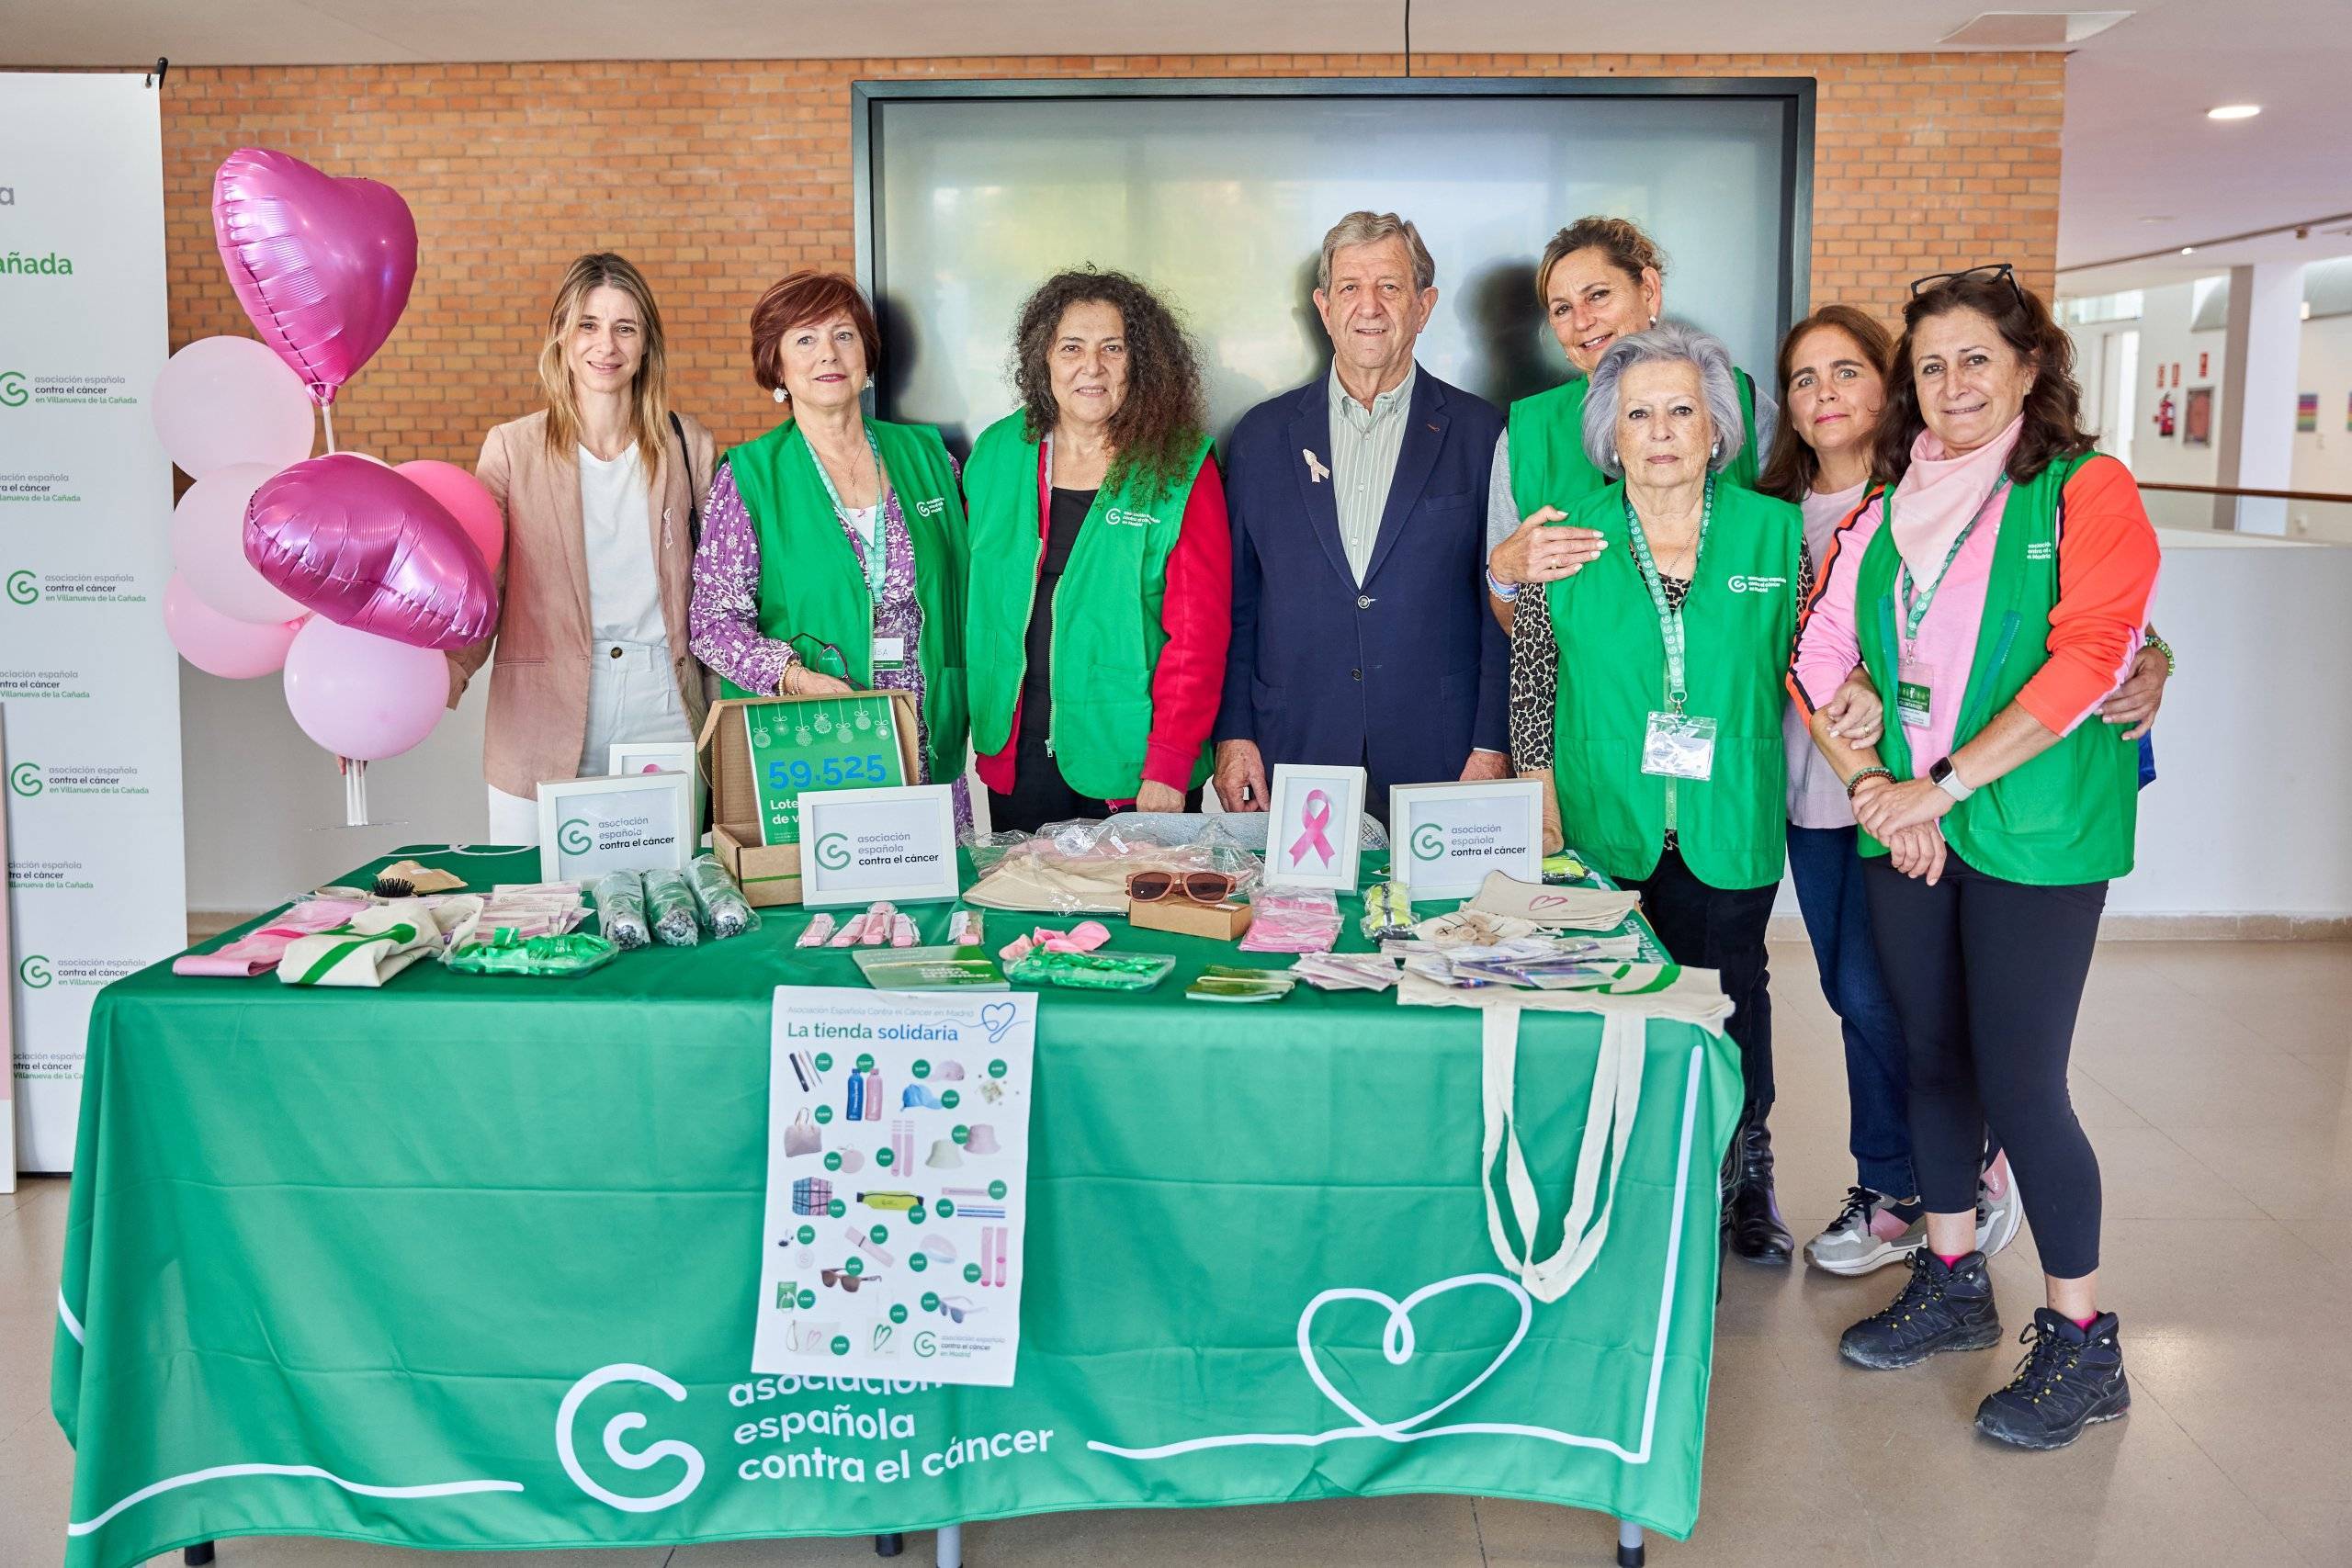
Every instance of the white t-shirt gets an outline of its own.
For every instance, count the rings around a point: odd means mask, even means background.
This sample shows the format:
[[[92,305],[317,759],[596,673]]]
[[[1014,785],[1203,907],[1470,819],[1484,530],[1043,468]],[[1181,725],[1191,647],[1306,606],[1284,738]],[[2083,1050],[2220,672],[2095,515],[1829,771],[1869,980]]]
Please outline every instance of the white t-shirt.
[[[649,481],[634,444],[615,460],[601,460],[582,446],[578,452],[592,634],[596,642],[667,643],[667,631],[661,610],[658,576],[653,554]]]

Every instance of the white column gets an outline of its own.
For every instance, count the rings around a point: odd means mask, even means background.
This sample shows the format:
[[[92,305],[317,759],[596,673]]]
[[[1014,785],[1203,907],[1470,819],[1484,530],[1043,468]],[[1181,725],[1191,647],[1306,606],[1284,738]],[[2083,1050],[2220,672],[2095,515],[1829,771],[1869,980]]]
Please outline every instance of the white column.
[[[2302,264],[2245,265],[2232,268],[2217,446],[2218,488],[2287,490],[2290,485],[2302,303]],[[2241,532],[2284,535],[2288,503],[2280,499],[2215,497],[2214,526]]]

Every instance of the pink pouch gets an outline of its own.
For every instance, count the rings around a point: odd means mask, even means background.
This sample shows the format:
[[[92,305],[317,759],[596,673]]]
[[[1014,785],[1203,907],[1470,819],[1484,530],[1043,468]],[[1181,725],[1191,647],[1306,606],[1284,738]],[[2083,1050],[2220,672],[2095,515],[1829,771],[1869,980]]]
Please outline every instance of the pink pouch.
[[[370,907],[365,900],[317,898],[296,904],[275,919],[212,953],[182,955],[174,961],[173,972],[179,976],[250,978],[275,971],[288,947],[298,938],[334,928]]]

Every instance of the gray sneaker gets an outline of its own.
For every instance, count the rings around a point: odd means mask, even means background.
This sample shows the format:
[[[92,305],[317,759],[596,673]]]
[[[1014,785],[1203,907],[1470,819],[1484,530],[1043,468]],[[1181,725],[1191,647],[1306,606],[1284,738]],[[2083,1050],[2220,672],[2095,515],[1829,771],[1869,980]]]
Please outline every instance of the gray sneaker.
[[[1834,1275],[1851,1277],[1865,1274],[1889,1263],[1901,1262],[1925,1245],[1927,1235],[1924,1214],[1905,1224],[1893,1210],[1894,1200],[1870,1188],[1850,1187],[1843,1208],[1832,1224],[1805,1246],[1805,1256],[1810,1265]]]
[[[1989,1258],[2011,1245],[2024,1220],[2021,1201],[2005,1151],[1981,1174],[1976,1210],[1976,1249]]]

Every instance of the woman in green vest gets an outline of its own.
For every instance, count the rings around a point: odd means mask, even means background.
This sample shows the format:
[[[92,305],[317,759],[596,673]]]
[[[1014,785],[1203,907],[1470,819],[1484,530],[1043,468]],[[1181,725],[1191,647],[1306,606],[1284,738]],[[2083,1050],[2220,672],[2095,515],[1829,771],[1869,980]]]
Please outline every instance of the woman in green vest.
[[[966,662],[971,672],[972,733],[995,829],[1033,831],[1050,821],[1099,818],[1128,807],[1148,812],[1197,809],[1230,638],[1231,539],[1193,346],[1170,311],[1140,283],[1119,273],[1078,269],[1050,277],[1022,308],[1014,337],[1015,382],[1023,406],[980,434],[965,471],[972,544]]]
[[[695,557],[690,617],[692,649],[731,696],[906,691],[918,712],[920,783],[955,783],[959,822],[970,821],[964,774],[968,731],[963,641],[967,544],[956,468],[934,429],[866,418],[861,400],[880,351],[873,311],[854,282],[842,275],[797,271],[771,287],[752,313],[752,358],[756,378],[787,412],[784,423],[731,451],[717,469]]]
[[[1592,563],[1521,598],[1512,630],[1510,717],[1514,765],[1522,775],[1550,776],[1559,837],[1593,866],[1641,895],[1647,919],[1676,963],[1715,970],[1736,1008],[1727,1029],[1741,1051],[1747,1100],[1723,1220],[1733,1251],[1755,1262],[1786,1265],[1794,1243],[1777,1213],[1767,1120],[1774,1092],[1765,933],[1784,860],[1782,684],[1804,576],[1802,513],[1723,479],[1741,457],[1745,436],[1735,370],[1720,341],[1671,322],[1614,342],[1594,367],[1580,414],[1583,453],[1597,471],[1623,481],[1572,501],[1561,523],[1606,541]]]
[[[1856,807],[1873,932],[1908,1048],[1911,1152],[1928,1230],[1895,1303],[1846,1330],[1840,1354],[1865,1368],[1908,1367],[1939,1351],[1991,1348],[2002,1337],[1985,1260],[1974,1238],[1977,1155],[1986,1125],[2006,1148],[2044,1270],[2046,1302],[2026,1334],[2033,1346],[2009,1385],[1984,1399],[1975,1424],[1987,1436],[2026,1449],[2056,1449],[2130,1406],[2116,1317],[2098,1306],[2100,1169],[2067,1095],[2072,1036],[2109,882],[2132,867],[2140,758],[2131,731],[2096,719],[2141,652],[2160,549],[2131,475],[2082,428],[2070,339],[2006,265],[1920,280],[1906,309],[1878,441],[1882,484],[1836,534],[1796,656],[1790,689],[1805,706],[1859,662],[1888,702],[1880,743],[1858,749],[1815,712],[1810,729]]]
[[[1535,273],[1536,290],[1545,319],[1576,376],[1561,386],[1514,401],[1495,456],[1487,503],[1488,586],[1496,614],[1507,630],[1521,586],[1548,583],[1568,574],[1606,547],[1591,530],[1544,526],[1560,522],[1577,499],[1613,480],[1583,451],[1583,410],[1596,365],[1614,343],[1656,326],[1661,319],[1666,255],[1642,229],[1623,218],[1587,216],[1559,231],[1545,247]],[[1776,406],[1746,371],[1733,369],[1739,441],[1719,478],[1723,482],[1754,490],[1759,462],[1774,438]]]

